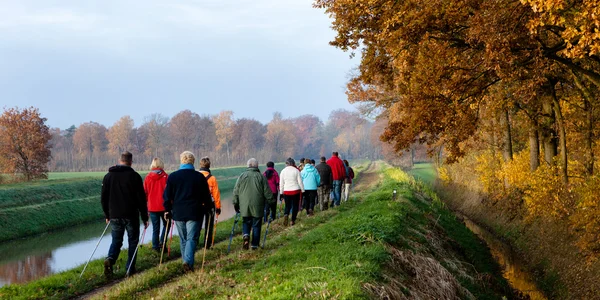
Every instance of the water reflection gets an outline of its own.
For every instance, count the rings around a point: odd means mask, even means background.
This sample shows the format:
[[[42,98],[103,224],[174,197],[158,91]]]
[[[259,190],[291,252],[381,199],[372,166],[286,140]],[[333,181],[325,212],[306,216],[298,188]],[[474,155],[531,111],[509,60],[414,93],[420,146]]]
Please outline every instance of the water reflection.
[[[86,262],[89,258],[106,224],[99,220],[89,224],[77,225],[67,229],[44,234],[23,239],[16,240],[0,244],[0,287],[8,284],[23,283],[42,278],[49,275],[73,268]],[[222,212],[218,221],[224,221],[232,217],[235,213],[231,203],[230,192],[222,198]],[[109,227],[93,258],[95,259],[105,257],[111,242]],[[147,230],[144,240],[145,244],[151,243],[152,224]],[[128,248],[127,238],[125,236],[122,248]],[[177,230],[173,229],[173,235],[177,235]],[[126,255],[125,251],[120,255]]]
[[[510,247],[494,236],[488,231],[465,217],[463,217],[466,225],[469,229],[483,240],[484,240],[490,249],[492,255],[500,265],[503,271],[503,275],[509,282],[513,288],[520,291],[524,294],[528,296],[533,300],[543,300],[547,299],[537,288],[533,281],[532,276],[523,268],[524,264],[520,260],[515,254]]]

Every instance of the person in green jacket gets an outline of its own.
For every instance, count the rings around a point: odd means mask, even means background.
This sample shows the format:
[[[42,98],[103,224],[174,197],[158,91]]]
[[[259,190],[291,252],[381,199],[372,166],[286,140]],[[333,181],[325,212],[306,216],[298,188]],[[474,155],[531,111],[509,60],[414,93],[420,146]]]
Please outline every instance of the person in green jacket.
[[[250,239],[250,233],[252,230],[252,237],[251,246],[253,250],[257,249],[259,245],[263,215],[265,205],[271,204],[276,201],[265,177],[260,172],[258,168],[258,162],[255,158],[251,158],[248,162],[248,169],[239,176],[233,190],[233,203],[236,213],[240,213],[242,217],[243,230],[243,250],[249,249]]]

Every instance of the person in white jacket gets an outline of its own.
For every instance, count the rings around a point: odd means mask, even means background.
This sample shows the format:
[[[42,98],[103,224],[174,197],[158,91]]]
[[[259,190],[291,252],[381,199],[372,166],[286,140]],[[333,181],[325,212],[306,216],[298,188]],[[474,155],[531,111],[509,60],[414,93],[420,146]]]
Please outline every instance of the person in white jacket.
[[[280,192],[283,194],[285,202],[284,219],[284,226],[288,226],[290,210],[292,213],[291,225],[295,225],[296,218],[299,210],[299,206],[301,197],[304,192],[304,187],[300,172],[296,167],[294,159],[288,158],[286,161],[286,166],[280,173]]]

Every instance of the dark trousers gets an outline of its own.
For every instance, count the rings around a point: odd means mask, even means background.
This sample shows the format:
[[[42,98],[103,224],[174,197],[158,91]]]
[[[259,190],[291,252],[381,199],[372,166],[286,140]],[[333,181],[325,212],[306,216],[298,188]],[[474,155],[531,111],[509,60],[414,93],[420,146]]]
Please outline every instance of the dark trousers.
[[[121,248],[123,244],[123,239],[125,231],[127,231],[128,239],[128,257],[125,270],[129,269],[130,264],[132,265],[131,272],[135,272],[135,262],[134,253],[139,241],[140,227],[139,219],[110,219],[112,231],[111,233],[112,241],[108,254],[108,259],[110,259],[112,264],[116,262],[119,256]]]
[[[277,203],[276,198],[277,200],[278,193],[273,193],[273,199],[275,199],[274,203],[265,205],[265,211],[264,218],[264,222],[267,222],[268,220],[269,215],[272,220],[275,220],[276,218]]]
[[[214,213],[210,212],[205,215],[204,229],[205,228],[204,240],[202,241],[203,248],[204,246],[204,242],[207,241],[207,250],[208,248],[209,250],[212,245],[212,239],[214,227],[214,220],[215,216]],[[208,234],[208,241],[206,240],[207,236]]]
[[[306,204],[305,206],[306,210],[306,213],[309,214],[309,211],[313,211],[314,209],[315,204],[317,196],[317,190],[306,190],[304,194],[304,200]]]
[[[284,215],[289,215],[291,210],[292,214],[292,221],[296,222],[295,221],[299,210],[300,200],[302,195],[303,194],[300,193],[293,195],[284,195],[285,203],[285,210]]]
[[[242,230],[244,236],[250,236],[252,233],[251,246],[252,248],[256,248],[259,246],[260,240],[262,221],[262,217],[243,217],[243,226]]]
[[[160,249],[163,243],[166,232],[166,221],[164,218],[164,212],[150,212],[150,217],[152,224],[152,249]],[[160,224],[162,219],[162,231]]]

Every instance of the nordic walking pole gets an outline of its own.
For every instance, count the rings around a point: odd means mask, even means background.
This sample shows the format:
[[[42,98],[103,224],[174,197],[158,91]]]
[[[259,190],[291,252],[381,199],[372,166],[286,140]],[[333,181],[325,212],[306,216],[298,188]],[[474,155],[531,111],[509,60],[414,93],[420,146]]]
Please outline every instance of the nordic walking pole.
[[[238,213],[235,215],[234,222],[230,236],[230,239],[227,252],[228,254],[230,251],[231,245],[235,229],[236,226],[239,219],[240,213]]]
[[[273,218],[269,218],[268,224],[267,225],[265,234],[262,247],[264,249],[266,245],[266,243],[268,232],[272,219]]]
[[[173,228],[175,224],[174,225],[174,221],[175,220],[171,219],[171,224],[170,235],[170,239],[168,247],[168,257],[170,257],[170,253],[171,247],[173,236]]]
[[[135,250],[131,261],[127,269],[126,274],[129,274],[130,270],[131,270],[131,266],[134,264],[136,255],[140,246],[140,243],[138,243]],[[142,241],[144,237],[145,236],[146,230],[148,228],[144,228],[142,235]]]
[[[215,220],[214,225],[212,238],[211,247],[214,246],[214,242],[216,234],[216,232],[218,221],[218,216],[220,215],[216,214],[215,215]]]
[[[93,252],[83,269],[79,277],[80,278],[81,278],[85,271],[92,258],[96,251],[102,239],[108,228],[110,224],[110,219],[107,223],[105,228],[101,236],[98,241],[96,246]]]
[[[205,229],[205,240],[203,254],[201,269],[201,275],[203,272],[203,268],[204,266],[206,253],[208,241],[209,235],[210,219],[208,223],[207,221],[207,225]]]
[[[170,219],[168,219],[167,229],[165,233],[162,250],[161,251],[161,255],[160,259],[159,266],[163,264],[162,263],[164,252],[167,242],[168,232],[172,224]]]

